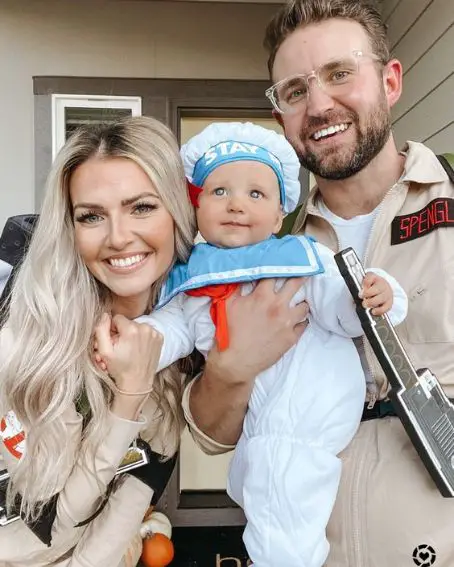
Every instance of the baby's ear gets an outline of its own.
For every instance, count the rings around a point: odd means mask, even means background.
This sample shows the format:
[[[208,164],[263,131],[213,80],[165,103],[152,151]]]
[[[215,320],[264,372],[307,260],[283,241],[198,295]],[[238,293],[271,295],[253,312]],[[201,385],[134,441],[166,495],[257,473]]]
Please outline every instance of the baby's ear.
[[[283,222],[284,215],[284,211],[283,210],[282,205],[280,205],[279,210],[277,214],[276,222],[275,226],[273,230],[273,234],[277,234],[281,230]]]

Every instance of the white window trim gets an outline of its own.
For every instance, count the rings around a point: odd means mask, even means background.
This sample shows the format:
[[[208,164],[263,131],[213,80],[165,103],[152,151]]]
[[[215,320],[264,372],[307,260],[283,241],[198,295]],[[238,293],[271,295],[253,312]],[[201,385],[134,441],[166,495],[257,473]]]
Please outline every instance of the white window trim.
[[[140,116],[142,113],[142,97],[124,96],[94,95],[84,95],[52,94],[52,160],[54,160],[58,152],[65,143],[65,108],[70,107],[99,108],[110,108],[131,109],[132,116]]]

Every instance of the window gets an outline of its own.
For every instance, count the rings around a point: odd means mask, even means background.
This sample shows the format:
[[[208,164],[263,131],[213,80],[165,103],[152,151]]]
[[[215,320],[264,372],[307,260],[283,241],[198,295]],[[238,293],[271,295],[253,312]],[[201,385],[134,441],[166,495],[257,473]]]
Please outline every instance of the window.
[[[89,95],[73,95],[53,94],[52,99],[52,158],[53,160],[70,135],[80,126],[84,124],[96,124],[114,121],[122,117],[141,115],[142,111],[141,97]]]

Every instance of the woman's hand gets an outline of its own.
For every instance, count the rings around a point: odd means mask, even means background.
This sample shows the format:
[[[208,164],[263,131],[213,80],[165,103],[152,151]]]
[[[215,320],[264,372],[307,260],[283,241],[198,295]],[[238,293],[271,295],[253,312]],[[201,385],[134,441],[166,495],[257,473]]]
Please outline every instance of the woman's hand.
[[[115,382],[115,396],[112,411],[128,418],[134,417],[143,400],[151,392],[163,342],[162,335],[149,325],[137,323],[128,319],[121,315],[116,315],[112,318],[105,313],[96,327],[94,337],[96,348],[95,358],[101,368],[108,372],[111,377]]]

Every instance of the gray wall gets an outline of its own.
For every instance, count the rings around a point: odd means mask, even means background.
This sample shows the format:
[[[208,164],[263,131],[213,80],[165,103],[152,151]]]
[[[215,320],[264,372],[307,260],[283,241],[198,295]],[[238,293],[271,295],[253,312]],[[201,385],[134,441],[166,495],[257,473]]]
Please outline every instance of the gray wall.
[[[399,145],[408,139],[425,142],[436,152],[454,152],[454,0],[383,0],[383,13],[386,19],[393,53],[402,63],[404,68],[404,89],[401,99],[394,109],[394,129]]]

